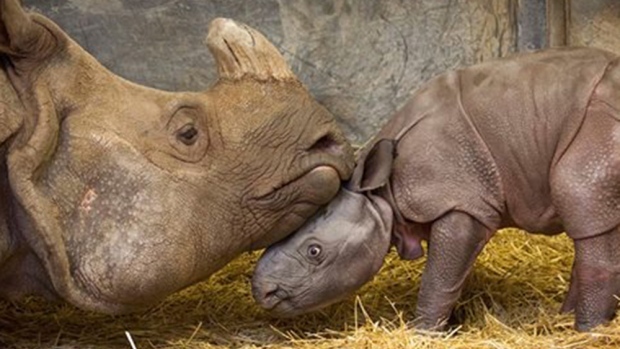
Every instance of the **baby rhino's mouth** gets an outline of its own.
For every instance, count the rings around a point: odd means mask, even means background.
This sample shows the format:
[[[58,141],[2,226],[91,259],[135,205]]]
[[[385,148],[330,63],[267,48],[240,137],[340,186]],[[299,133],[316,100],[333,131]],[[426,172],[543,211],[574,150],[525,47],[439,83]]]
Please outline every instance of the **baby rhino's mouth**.
[[[288,318],[312,312],[323,308],[340,300],[344,297],[338,297],[326,302],[310,303],[306,304],[307,299],[304,300],[297,298],[289,292],[285,290],[275,283],[257,283],[253,282],[252,291],[255,301],[264,309],[270,312],[271,315],[281,318]]]
[[[252,289],[253,296],[256,302],[264,309],[268,311],[274,316],[282,318],[292,317],[307,312],[299,309],[294,305],[293,299],[288,292],[275,283],[258,284],[254,283]]]
[[[271,315],[281,318],[289,318],[318,310],[336,302],[342,299],[342,297],[336,297],[328,301],[320,297],[304,297],[304,292],[297,289],[290,289],[286,284],[264,274],[268,270],[270,275],[273,275],[271,269],[265,269],[260,260],[252,280],[252,293],[253,297],[260,307],[268,311]]]
[[[253,297],[261,307],[267,310],[273,310],[279,306],[282,302],[288,299],[288,293],[278,285],[273,283],[262,285],[253,285],[252,289]]]
[[[290,317],[298,314],[293,303],[293,293],[284,286],[281,280],[273,278],[274,272],[273,268],[275,265],[282,266],[282,264],[272,264],[278,262],[273,260],[273,248],[268,248],[264,253],[257,265],[251,282],[252,288],[252,293],[253,297],[259,306],[276,316],[281,317]]]

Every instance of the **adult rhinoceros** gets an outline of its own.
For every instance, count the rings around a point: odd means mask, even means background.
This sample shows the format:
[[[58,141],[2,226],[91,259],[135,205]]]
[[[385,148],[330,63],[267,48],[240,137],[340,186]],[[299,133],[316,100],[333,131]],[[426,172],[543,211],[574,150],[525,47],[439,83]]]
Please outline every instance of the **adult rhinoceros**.
[[[268,245],[286,236],[337,193],[341,180],[350,176],[353,154],[329,113],[314,100],[291,72],[281,55],[263,36],[252,29],[221,18],[211,24],[207,43],[217,62],[220,80],[207,92],[165,92],[133,84],[109,72],[46,17],[24,11],[17,0],[0,0],[0,152],[3,160],[0,165],[0,296],[13,297],[32,292],[61,298],[83,308],[112,313],[131,311],[152,303],[177,290],[204,279],[244,251]]]

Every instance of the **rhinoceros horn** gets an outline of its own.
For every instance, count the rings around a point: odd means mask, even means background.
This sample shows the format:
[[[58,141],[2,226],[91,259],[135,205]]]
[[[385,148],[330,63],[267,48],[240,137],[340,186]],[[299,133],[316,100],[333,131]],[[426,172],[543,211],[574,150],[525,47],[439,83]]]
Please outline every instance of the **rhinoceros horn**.
[[[279,52],[262,34],[251,28],[228,19],[219,18],[212,21],[209,27],[209,33],[206,39],[206,43],[215,59],[218,69],[220,79],[236,80],[249,77],[259,81],[274,80],[296,80],[296,78]]]

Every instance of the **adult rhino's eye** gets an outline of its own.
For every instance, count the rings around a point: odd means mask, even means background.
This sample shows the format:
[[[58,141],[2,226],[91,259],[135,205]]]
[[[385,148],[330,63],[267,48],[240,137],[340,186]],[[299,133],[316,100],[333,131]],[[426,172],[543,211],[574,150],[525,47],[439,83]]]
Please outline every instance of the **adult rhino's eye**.
[[[189,124],[184,126],[177,132],[177,139],[184,144],[190,146],[196,143],[198,136],[199,132],[193,124]]]
[[[322,250],[320,246],[315,244],[308,246],[308,256],[312,258],[317,258],[321,254]]]

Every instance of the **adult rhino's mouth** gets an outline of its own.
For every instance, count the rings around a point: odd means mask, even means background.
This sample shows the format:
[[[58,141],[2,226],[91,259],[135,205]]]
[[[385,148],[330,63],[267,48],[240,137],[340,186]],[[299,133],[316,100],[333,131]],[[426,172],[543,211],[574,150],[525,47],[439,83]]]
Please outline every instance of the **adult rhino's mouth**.
[[[294,173],[286,179],[272,187],[266,190],[262,190],[258,191],[253,195],[253,199],[259,202],[271,202],[276,199],[288,190],[292,189],[305,194],[318,193],[328,191],[330,184],[335,183],[339,185],[341,180],[345,180],[349,178],[354,164],[347,161],[342,156],[322,154],[319,160],[314,157],[310,158],[306,161],[307,165],[301,167],[299,171]],[[321,198],[315,203],[321,205],[328,202],[334,196],[333,195],[325,199]],[[312,202],[311,197],[307,202]]]
[[[257,224],[261,232],[254,235],[255,237],[248,247],[252,250],[266,247],[282,239],[300,226],[320,207],[328,203],[339,191],[341,184],[341,176],[334,166],[326,165],[318,165],[299,175],[295,176],[289,182],[284,182],[268,191],[252,196],[251,201],[247,203],[250,208],[259,210],[270,217],[272,223],[266,224]]]
[[[295,191],[306,194],[311,194],[305,201],[321,205],[327,202],[334,195],[330,195],[331,190],[327,190],[330,183],[340,183],[341,177],[339,173],[333,166],[322,165],[311,169],[301,174],[294,177],[290,181],[283,182],[264,193],[256,195],[253,199],[259,202],[270,203],[285,195],[284,192],[291,191]],[[330,196],[324,200],[323,196]]]
[[[352,149],[344,139],[330,130],[322,130],[316,134],[314,140],[305,149],[306,155],[301,158],[301,163],[296,164],[297,171],[291,173],[280,182],[265,191],[258,190],[252,199],[262,202],[272,202],[280,192],[286,191],[292,187],[302,186],[296,190],[300,193],[308,194],[314,192],[329,192],[330,187],[335,183],[339,185],[341,180],[347,180],[351,175],[355,165]],[[330,196],[326,199],[322,198],[316,203],[320,205],[327,203],[333,196]]]

